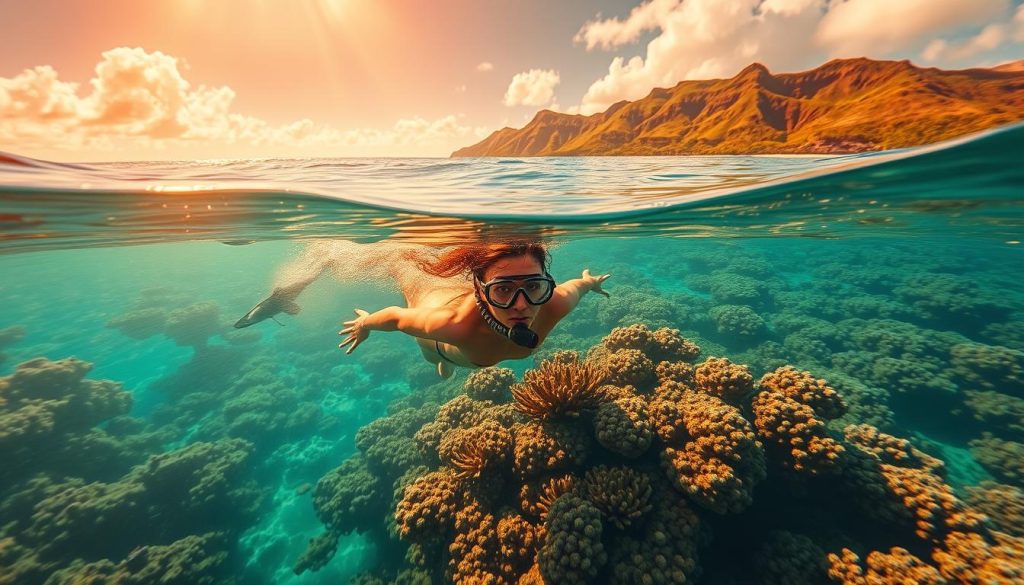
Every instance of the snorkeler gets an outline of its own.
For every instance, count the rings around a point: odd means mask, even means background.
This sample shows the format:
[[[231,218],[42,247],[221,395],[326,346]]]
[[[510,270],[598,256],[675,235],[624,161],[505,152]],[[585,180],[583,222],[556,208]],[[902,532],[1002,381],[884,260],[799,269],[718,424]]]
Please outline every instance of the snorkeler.
[[[503,243],[457,248],[443,254],[435,261],[421,266],[426,273],[445,278],[463,275],[471,277],[473,282],[453,283],[451,288],[431,291],[410,302],[408,308],[393,306],[371,313],[356,308],[357,319],[345,322],[340,334],[349,336],[338,346],[350,353],[373,331],[399,331],[415,337],[426,360],[437,364],[438,375],[448,378],[456,366],[473,368],[490,366],[505,360],[527,358],[543,341],[558,322],[571,312],[586,293],[591,291],[608,296],[601,285],[610,275],[592,276],[586,269],[580,278],[557,285],[547,271],[548,256],[545,248],[539,243]]]
[[[407,307],[391,306],[372,313],[356,308],[356,318],[346,322],[339,334],[348,336],[338,346],[350,353],[366,339],[371,331],[400,331],[414,337],[426,360],[437,365],[438,375],[449,378],[457,367],[487,367],[509,359],[526,358],[541,344],[557,323],[573,310],[584,295],[591,291],[607,296],[601,285],[610,275],[593,276],[585,269],[580,277],[557,285],[548,272],[548,252],[542,244],[531,242],[505,242],[456,247],[435,256],[405,250],[404,272],[393,274],[406,299]],[[269,311],[282,307],[293,308],[294,298],[308,282],[277,288],[271,297],[253,309],[235,327],[251,325],[249,316],[269,318]]]

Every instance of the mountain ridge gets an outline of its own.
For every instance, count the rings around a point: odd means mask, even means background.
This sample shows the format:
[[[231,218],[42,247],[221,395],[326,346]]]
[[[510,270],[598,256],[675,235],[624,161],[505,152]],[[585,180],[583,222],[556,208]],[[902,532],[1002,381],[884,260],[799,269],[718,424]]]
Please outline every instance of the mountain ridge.
[[[478,143],[455,151],[451,157],[488,156],[568,156],[721,154],[836,154],[891,149],[931,143],[1024,119],[1024,62],[1014,62],[988,69],[945,70],[918,67],[907,61],[878,61],[865,58],[835,59],[804,72],[773,74],[765,65],[754,62],[729,79],[684,80],[669,88],[654,88],[643,99],[616,102],[605,111],[587,116],[540,110],[522,129],[502,128]]]

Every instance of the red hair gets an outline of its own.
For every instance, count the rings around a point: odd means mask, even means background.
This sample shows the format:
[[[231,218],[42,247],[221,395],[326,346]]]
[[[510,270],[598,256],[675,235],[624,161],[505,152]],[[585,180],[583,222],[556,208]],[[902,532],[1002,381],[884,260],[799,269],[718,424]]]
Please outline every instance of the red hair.
[[[506,242],[460,246],[444,252],[435,259],[422,261],[420,265],[421,269],[432,275],[447,278],[462,274],[467,276],[471,275],[483,280],[485,270],[501,259],[527,255],[533,257],[540,265],[543,272],[547,272],[549,256],[545,246],[537,242],[513,241]]]

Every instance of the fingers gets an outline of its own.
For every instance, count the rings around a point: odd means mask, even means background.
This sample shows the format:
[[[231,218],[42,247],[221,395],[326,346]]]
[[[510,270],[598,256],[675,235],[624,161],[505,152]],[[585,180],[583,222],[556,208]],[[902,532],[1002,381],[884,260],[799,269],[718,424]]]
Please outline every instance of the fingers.
[[[360,345],[361,341],[357,340],[352,345],[346,352],[346,354],[351,354],[358,345]]]
[[[354,327],[350,326],[343,329],[338,332],[339,335],[343,335],[354,332]]]
[[[354,311],[357,315],[361,317],[369,315],[367,311],[359,309],[354,309]]]
[[[354,336],[350,336],[342,342],[340,343],[338,347],[340,348],[344,348],[345,346],[350,344],[356,341],[356,337]]]

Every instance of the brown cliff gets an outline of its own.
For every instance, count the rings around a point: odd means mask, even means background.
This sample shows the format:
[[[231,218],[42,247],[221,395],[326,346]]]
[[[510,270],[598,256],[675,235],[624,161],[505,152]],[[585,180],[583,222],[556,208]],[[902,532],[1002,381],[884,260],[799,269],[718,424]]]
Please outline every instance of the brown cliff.
[[[862,59],[834,60],[807,72],[773,75],[762,64],[752,64],[731,79],[684,81],[669,89],[657,88],[641,100],[618,102],[604,112],[588,116],[563,114],[542,109],[523,129],[503,128],[479,143],[456,151],[452,157],[498,156],[670,155],[697,154],[842,153],[890,149],[931,143],[1024,119],[1024,71],[1014,63],[990,69],[945,70],[917,67],[906,61],[878,61]]]

